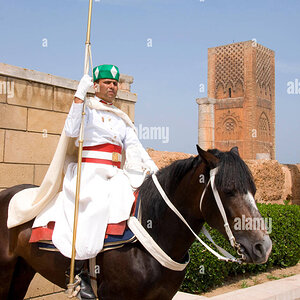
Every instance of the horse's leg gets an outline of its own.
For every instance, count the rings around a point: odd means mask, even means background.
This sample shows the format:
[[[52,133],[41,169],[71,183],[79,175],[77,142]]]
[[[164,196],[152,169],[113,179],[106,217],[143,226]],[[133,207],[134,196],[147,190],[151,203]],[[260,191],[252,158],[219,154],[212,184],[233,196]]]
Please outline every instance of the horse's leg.
[[[0,280],[0,300],[13,299],[23,299],[25,295],[30,282],[37,271],[43,276],[60,286],[65,286],[65,277],[64,272],[69,264],[69,260],[65,258],[59,253],[47,253],[38,249],[37,245],[29,243],[31,233],[32,221],[23,224],[8,230],[6,222],[7,222],[8,205],[11,198],[16,192],[25,188],[34,187],[30,185],[20,185],[0,192]]]
[[[139,299],[148,300],[171,300],[179,288],[184,276],[185,272],[176,272],[163,268],[138,242],[132,245],[127,245],[118,249],[105,252],[97,257],[97,264],[100,265],[100,275],[98,278],[98,296],[99,300],[141,300]]]
[[[0,299],[11,299],[7,296],[9,295],[10,285],[12,280],[15,267],[15,266],[17,262],[17,258],[12,258],[6,257],[6,258],[0,254]]]
[[[36,271],[29,266],[24,260],[23,258],[19,257],[14,271],[10,287],[8,300],[9,299],[20,300],[24,299],[25,296],[30,283],[34,276],[36,272]]]
[[[8,229],[6,225],[8,205],[10,197],[9,191],[5,190],[0,193],[0,204],[1,208],[0,213],[0,268],[0,299],[2,300],[8,299],[9,292],[10,286],[17,261],[17,255],[15,255],[13,251],[11,251],[9,244],[9,236]]]
[[[20,285],[20,289],[24,289],[25,294],[27,288],[35,273],[38,273],[50,281],[61,287],[65,287],[65,272],[70,264],[69,259],[57,252],[50,252],[42,250],[39,250],[37,243],[29,243],[31,232],[32,222],[28,222],[17,227],[11,230],[11,235],[18,236],[17,244],[14,249],[14,253],[21,259],[16,266],[20,268],[13,278],[13,283],[16,287]]]

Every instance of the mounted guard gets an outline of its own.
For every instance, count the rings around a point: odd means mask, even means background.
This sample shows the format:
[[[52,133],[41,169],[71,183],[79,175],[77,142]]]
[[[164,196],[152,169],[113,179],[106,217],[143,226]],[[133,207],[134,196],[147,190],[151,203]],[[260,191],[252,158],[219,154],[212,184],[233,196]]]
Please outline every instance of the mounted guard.
[[[40,188],[33,188],[15,195],[10,203],[7,225],[11,228],[24,223],[35,217],[31,242],[37,241],[40,230],[44,228],[51,231],[53,244],[64,256],[71,258],[69,294],[74,293],[74,277],[76,273],[81,275],[81,297],[85,299],[92,299],[96,298],[90,285],[90,281],[84,266],[86,260],[94,257],[102,250],[108,224],[113,224],[120,232],[124,232],[126,221],[129,217],[135,198],[133,193],[142,183],[147,173],[155,173],[158,169],[138,139],[134,125],[126,113],[114,106],[114,101],[117,95],[120,73],[118,67],[114,65],[99,65],[92,70],[93,79],[88,75],[89,65],[92,66],[90,40],[90,28],[91,22],[92,0],[90,0],[85,55],[84,75],[80,81],[60,139],[53,159]],[[86,99],[87,92],[92,86],[95,90],[95,97]],[[79,150],[75,150],[71,139],[75,137],[75,144]],[[24,205],[24,198],[32,199]],[[64,175],[62,190],[60,187]],[[77,163],[75,157],[77,151]]]

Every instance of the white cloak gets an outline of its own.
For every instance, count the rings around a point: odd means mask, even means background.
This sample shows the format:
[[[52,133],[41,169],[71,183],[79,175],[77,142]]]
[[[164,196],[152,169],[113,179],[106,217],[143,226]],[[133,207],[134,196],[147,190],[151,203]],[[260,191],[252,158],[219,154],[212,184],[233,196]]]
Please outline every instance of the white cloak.
[[[142,182],[144,169],[156,172],[157,168],[139,141],[135,132],[134,127],[127,115],[115,107],[101,104],[96,96],[94,99],[89,99],[86,109],[84,146],[90,146],[109,143],[121,146],[126,153],[125,170],[121,170],[114,166],[94,163],[82,163],[82,171],[79,214],[76,249],[76,259],[86,259],[95,256],[102,249],[107,223],[118,223],[124,220],[128,219],[133,201],[132,187],[137,188]],[[34,223],[34,227],[45,226],[50,221],[56,222],[53,238],[54,245],[67,257],[71,257],[72,235],[76,183],[77,163],[68,163],[62,189],[59,193],[60,177],[62,170],[62,164],[66,159],[58,156],[65,156],[68,147],[67,136],[72,137],[78,136],[83,104],[73,104],[67,118],[62,136],[59,142],[56,153],[40,188],[27,189],[18,193],[13,197],[9,207],[8,228],[13,227],[26,222],[38,215]],[[129,174],[140,174],[137,178]],[[59,172],[54,168],[59,165]]]

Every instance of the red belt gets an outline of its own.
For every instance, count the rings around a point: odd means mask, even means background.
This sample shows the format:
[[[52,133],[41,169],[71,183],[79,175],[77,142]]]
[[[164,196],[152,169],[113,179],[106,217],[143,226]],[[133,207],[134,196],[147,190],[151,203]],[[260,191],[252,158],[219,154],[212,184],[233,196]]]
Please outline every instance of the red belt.
[[[87,146],[83,147],[82,162],[87,163],[95,163],[106,164],[116,166],[119,168],[121,167],[121,162],[122,158],[121,154],[122,150],[122,147],[117,145],[106,143],[107,144],[103,144],[94,146]]]

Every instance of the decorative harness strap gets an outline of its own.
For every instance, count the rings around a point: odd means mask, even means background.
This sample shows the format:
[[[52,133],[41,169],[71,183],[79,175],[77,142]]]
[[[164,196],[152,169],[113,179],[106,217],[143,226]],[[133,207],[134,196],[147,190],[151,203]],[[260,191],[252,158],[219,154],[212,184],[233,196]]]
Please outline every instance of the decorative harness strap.
[[[215,243],[205,227],[202,227],[202,231],[206,237],[210,240],[223,255],[221,255],[210,247],[203,241],[198,236],[192,229],[181,214],[169,199],[162,188],[155,174],[152,174],[153,181],[165,202],[169,207],[183,222],[185,224],[200,243],[220,260],[241,263],[244,259],[244,255],[240,251],[240,245],[236,242],[228,223],[225,211],[219,195],[215,185],[215,176],[219,168],[215,168],[210,171],[210,178],[203,192],[199,205],[201,212],[201,207],[204,196],[208,186],[211,183],[213,193],[224,222],[224,226],[229,239],[232,246],[237,249],[237,251],[241,258],[236,258]],[[178,263],[173,260],[161,249],[135,217],[131,217],[128,221],[128,225],[141,243],[152,255],[155,258],[164,266],[175,271],[182,271],[187,266],[188,262],[184,263]]]
[[[189,262],[189,256],[187,262],[183,263],[179,263],[175,261],[164,252],[160,247],[153,239],[138,220],[137,218],[132,216],[127,221],[127,225],[136,236],[137,238],[149,253],[163,266],[169,269],[176,271],[183,271],[186,267]]]

